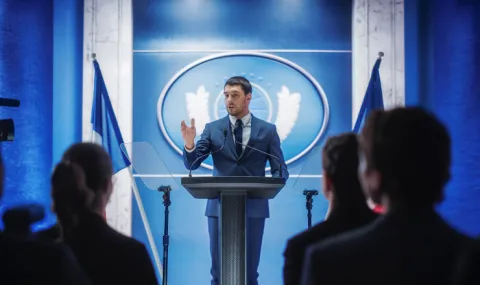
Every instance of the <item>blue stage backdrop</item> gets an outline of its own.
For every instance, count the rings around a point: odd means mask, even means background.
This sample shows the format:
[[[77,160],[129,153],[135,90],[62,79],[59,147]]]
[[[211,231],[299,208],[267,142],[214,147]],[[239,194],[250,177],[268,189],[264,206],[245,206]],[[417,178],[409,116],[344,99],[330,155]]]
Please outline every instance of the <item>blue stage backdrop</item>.
[[[452,158],[451,179],[446,189],[445,201],[439,208],[441,214],[453,225],[469,235],[476,236],[480,235],[480,226],[478,219],[480,212],[480,138],[480,72],[480,16],[480,2],[475,0],[464,0],[424,1],[406,0],[405,4],[406,82],[406,101],[408,105],[421,105],[436,113],[448,128],[452,139]]]
[[[27,202],[35,202],[50,207],[50,195],[49,178],[51,169],[52,153],[52,135],[53,43],[53,1],[15,1],[0,1],[0,76],[0,97],[14,98],[21,101],[21,108],[12,108],[0,107],[0,119],[13,118],[15,123],[16,135],[15,141],[2,143],[2,154],[6,169],[5,193],[1,204],[2,212],[6,208]],[[45,222],[50,224],[54,218],[50,213]]]
[[[201,132],[205,123],[227,115],[221,98],[224,81],[234,75],[243,75],[251,81],[254,87],[251,109],[256,116],[276,124],[282,140],[282,146],[291,176],[287,185],[277,197],[270,202],[271,216],[266,223],[259,273],[259,283],[266,285],[282,284],[282,255],[287,238],[307,228],[307,215],[303,190],[307,188],[320,190],[321,160],[320,148],[328,135],[351,130],[351,29],[352,5],[351,1],[200,1],[158,1],[134,0],[134,98],[133,131],[134,141],[146,141],[155,148],[168,169],[159,175],[168,176],[170,171],[175,178],[170,217],[169,285],[208,284],[210,279],[210,259],[207,220],[204,215],[206,202],[192,198],[180,185],[180,176],[187,173],[181,158],[182,141],[180,131],[180,122],[195,117],[197,121],[197,132]],[[164,210],[161,193],[149,189],[137,178],[142,199],[161,258]],[[134,203],[132,236],[148,244],[144,227],[140,217],[138,205]],[[328,205],[321,194],[314,199],[313,222],[322,221]],[[211,159],[193,175],[211,174]]]

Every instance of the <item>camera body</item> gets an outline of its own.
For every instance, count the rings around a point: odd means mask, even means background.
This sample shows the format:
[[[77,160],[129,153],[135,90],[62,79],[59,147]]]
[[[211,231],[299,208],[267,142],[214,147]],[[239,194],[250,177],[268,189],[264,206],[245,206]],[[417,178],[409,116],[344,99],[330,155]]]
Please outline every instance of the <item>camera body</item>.
[[[10,119],[1,119],[0,122],[0,142],[9,141],[13,141],[14,139],[15,132],[14,123],[13,119],[9,118]],[[0,98],[0,107],[19,107],[20,105],[20,101],[15,99],[4,98]]]

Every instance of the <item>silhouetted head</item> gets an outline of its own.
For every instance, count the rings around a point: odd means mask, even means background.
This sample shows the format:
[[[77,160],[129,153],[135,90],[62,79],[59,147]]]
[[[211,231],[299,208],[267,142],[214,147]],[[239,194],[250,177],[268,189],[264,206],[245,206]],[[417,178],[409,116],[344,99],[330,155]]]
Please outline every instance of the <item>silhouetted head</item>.
[[[225,105],[227,110],[230,115],[235,117],[239,119],[243,117],[249,113],[249,105],[252,98],[252,86],[249,81],[245,78],[240,76],[236,76],[227,80],[224,86]]]
[[[52,176],[52,186],[53,208],[57,215],[63,227],[74,227],[80,213],[84,211],[92,211],[102,215],[112,191],[112,179],[113,171],[111,159],[102,146],[91,143],[76,143],[69,148],[64,154],[62,160],[56,167]]]
[[[384,195],[393,203],[414,206],[429,207],[443,200],[443,189],[450,177],[450,168],[451,158],[450,149],[451,143],[446,128],[430,113],[420,108],[409,107],[407,108],[397,108],[387,111],[374,111],[368,118],[359,138],[360,146],[360,160],[359,175],[364,190],[378,203]]]
[[[325,195],[330,201],[333,199],[335,206],[343,204],[350,207],[366,207],[366,199],[359,182],[358,177],[358,144],[356,134],[352,133],[346,133],[335,136],[329,137],[326,142],[323,148],[322,162],[323,174],[323,191]]]

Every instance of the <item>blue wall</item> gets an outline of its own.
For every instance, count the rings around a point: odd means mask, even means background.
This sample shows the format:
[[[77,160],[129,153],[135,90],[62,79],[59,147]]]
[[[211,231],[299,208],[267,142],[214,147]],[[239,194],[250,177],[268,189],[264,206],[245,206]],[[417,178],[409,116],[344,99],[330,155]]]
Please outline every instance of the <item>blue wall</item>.
[[[44,1],[32,0],[17,1],[13,0],[0,0],[0,69],[0,97],[15,98],[21,101],[21,108],[14,109],[0,108],[0,118],[13,118],[15,122],[16,136],[14,142],[3,143],[1,147],[6,170],[5,192],[0,207],[1,212],[8,207],[29,202],[41,203],[47,209],[47,218],[34,228],[43,228],[55,222],[55,217],[50,210],[50,177],[54,152],[63,151],[64,146],[70,142],[81,139],[81,111],[81,77],[82,39],[77,37],[83,35],[83,28],[77,20],[83,18],[83,4],[75,0]],[[54,58],[57,64],[60,59],[64,65],[54,64]]]
[[[7,207],[29,201],[41,203],[46,206],[50,206],[50,195],[49,178],[52,160],[52,99],[53,83],[52,79],[53,67],[53,3],[49,1],[5,1],[0,2],[0,32],[0,88],[1,96],[19,99],[22,106],[17,110],[1,108],[2,117],[11,117],[15,120],[16,136],[14,143],[3,143],[2,149],[6,172],[5,190],[2,207]],[[46,221],[51,222],[54,217],[50,213]]]
[[[54,51],[53,66],[53,140],[53,164],[57,163],[69,145],[82,140],[82,100],[83,56],[83,20],[84,0],[54,0],[53,53]]]
[[[461,230],[472,235],[480,235],[480,206],[480,122],[480,16],[480,2],[473,0],[456,0],[428,1],[406,0],[405,5],[406,69],[406,104],[411,105],[419,104],[435,112],[448,128],[452,138],[453,165],[451,170],[452,178],[446,189],[446,199],[439,209],[446,219]]]

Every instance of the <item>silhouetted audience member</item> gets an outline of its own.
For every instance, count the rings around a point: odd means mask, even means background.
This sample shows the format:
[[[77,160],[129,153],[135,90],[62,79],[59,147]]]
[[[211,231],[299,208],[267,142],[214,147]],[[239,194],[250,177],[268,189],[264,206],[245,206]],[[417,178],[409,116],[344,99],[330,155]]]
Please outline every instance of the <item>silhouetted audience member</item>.
[[[53,208],[57,215],[61,228],[62,239],[70,246],[87,274],[94,284],[134,284],[138,285],[149,284],[157,284],[156,276],[148,252],[143,244],[129,237],[123,235],[108,226],[103,216],[105,209],[113,188],[112,182],[113,170],[111,158],[100,145],[89,143],[78,143],[71,146],[64,154],[62,160],[56,167],[52,176],[52,186]]]
[[[78,264],[73,254],[67,247],[56,245],[52,245],[42,244],[24,239],[29,236],[29,221],[34,215],[29,215],[31,208],[19,207],[20,208],[11,210],[10,215],[5,218],[13,232],[8,234],[0,233],[0,284],[34,284],[69,285],[89,285],[91,284],[82,268]],[[3,191],[4,167],[0,156],[0,198],[2,197]],[[16,219],[21,219],[17,222],[21,225],[16,225]],[[34,212],[38,212],[37,208],[33,207]]]
[[[48,228],[39,231],[34,234],[34,239],[38,241],[47,242],[61,242],[61,228],[60,224],[57,223],[52,226]]]
[[[476,285],[480,284],[480,238],[473,242],[463,251],[455,268],[454,280],[453,285]]]
[[[453,267],[460,252],[471,239],[452,228],[435,212],[434,206],[443,199],[443,189],[450,177],[450,138],[444,126],[431,114],[419,108],[397,108],[387,111],[375,111],[369,116],[359,138],[360,148],[360,162],[359,171],[362,187],[376,203],[381,201],[386,213],[369,225],[327,240],[307,249],[302,285],[359,284],[379,285],[414,284],[451,284]]]
[[[31,225],[44,219],[45,215],[45,211],[42,205],[37,204],[33,203],[29,203],[11,208],[6,211],[3,215],[2,220],[4,224],[4,234],[16,239],[25,239],[34,240],[36,236],[32,232]]]
[[[284,253],[285,261],[283,271],[284,285],[298,285],[301,280],[302,268],[305,251],[307,247],[324,239],[366,224],[374,220],[378,215],[372,212],[368,206],[357,175],[358,163],[358,146],[356,134],[351,133],[348,133],[328,138],[327,142],[323,148],[322,163],[323,173],[322,186],[323,192],[326,198],[330,203],[328,216],[326,220],[299,234],[289,239]]]

